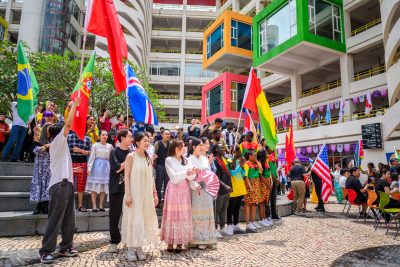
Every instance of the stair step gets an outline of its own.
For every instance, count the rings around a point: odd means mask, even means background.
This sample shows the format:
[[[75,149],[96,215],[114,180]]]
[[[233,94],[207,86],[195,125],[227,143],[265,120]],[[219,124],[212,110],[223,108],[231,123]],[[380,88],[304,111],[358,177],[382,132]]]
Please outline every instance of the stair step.
[[[13,175],[15,176],[0,176],[0,191],[3,192],[14,192],[18,191],[23,192],[30,192],[30,191],[32,176],[17,176]]]
[[[33,163],[17,162],[0,162],[0,175],[3,176],[32,176],[33,172]]]

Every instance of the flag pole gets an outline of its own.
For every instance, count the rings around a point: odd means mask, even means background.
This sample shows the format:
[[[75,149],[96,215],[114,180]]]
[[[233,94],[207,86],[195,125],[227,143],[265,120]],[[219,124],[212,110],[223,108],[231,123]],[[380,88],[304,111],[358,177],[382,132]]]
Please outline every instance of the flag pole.
[[[126,121],[127,119],[126,124],[126,125],[129,129],[129,106],[128,91],[128,86],[127,84],[126,93]],[[125,71],[126,73],[129,64],[128,63],[127,61],[125,67]]]
[[[238,121],[237,128],[236,132],[235,137],[234,151],[235,151],[237,144],[237,139],[240,123],[243,111],[244,103],[246,99],[249,90],[249,86],[250,86],[249,80],[251,77],[253,69],[252,65],[251,68],[249,72],[249,77],[247,83],[243,100]]]

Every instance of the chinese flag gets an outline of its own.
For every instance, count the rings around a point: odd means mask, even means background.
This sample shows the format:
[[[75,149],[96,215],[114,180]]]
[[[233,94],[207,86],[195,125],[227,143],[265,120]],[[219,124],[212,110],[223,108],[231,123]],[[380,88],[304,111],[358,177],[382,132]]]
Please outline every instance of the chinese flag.
[[[122,91],[126,89],[126,80],[123,65],[123,59],[127,59],[127,47],[125,38],[123,32],[113,0],[91,0],[88,5],[87,15],[85,19],[85,29],[89,32],[107,38],[108,50],[110,57],[111,64],[115,87],[118,95]]]

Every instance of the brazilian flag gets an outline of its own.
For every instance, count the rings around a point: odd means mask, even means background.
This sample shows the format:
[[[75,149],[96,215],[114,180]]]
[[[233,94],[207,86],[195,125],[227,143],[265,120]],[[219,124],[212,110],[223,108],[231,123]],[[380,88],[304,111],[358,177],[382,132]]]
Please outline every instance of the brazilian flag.
[[[31,115],[34,114],[34,108],[37,104],[37,95],[39,91],[39,87],[33,71],[30,66],[29,62],[24,52],[21,41],[18,44],[18,54],[17,59],[18,63],[17,74],[18,81],[17,92],[17,106],[18,114],[25,123],[27,123]]]

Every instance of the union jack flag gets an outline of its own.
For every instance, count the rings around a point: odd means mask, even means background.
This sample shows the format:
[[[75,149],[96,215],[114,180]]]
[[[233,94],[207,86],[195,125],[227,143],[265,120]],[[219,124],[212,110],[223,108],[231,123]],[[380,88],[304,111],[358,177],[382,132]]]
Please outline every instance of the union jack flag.
[[[319,153],[311,169],[322,181],[322,198],[324,202],[327,202],[330,195],[333,190],[331,175],[329,168],[328,157],[328,151],[326,145],[324,144]]]
[[[135,73],[128,63],[126,67],[127,91],[127,95],[129,102],[130,108],[133,115],[135,121],[137,122],[149,124],[158,125],[158,123],[154,109],[152,104],[148,96],[141,83],[137,77]]]

